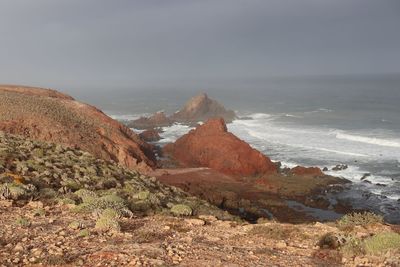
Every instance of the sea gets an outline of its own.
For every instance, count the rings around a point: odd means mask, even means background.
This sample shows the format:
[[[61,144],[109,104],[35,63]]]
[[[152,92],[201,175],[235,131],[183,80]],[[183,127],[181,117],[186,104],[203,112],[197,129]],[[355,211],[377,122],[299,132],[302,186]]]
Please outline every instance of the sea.
[[[96,106],[112,117],[119,120],[128,120],[148,115],[161,110],[171,114],[179,109],[191,97],[201,92],[205,92],[229,109],[235,110],[239,118],[228,124],[228,130],[268,156],[275,161],[280,161],[285,166],[292,167],[297,165],[327,167],[327,174],[342,177],[352,181],[351,186],[336,196],[342,200],[350,204],[355,208],[369,210],[384,215],[386,220],[393,223],[400,223],[400,75],[361,75],[277,78],[231,82],[227,84],[221,83],[182,87],[163,86],[142,88],[130,87],[98,90],[95,95],[81,90],[73,96]],[[174,141],[192,128],[184,125],[176,124],[170,127],[164,127],[160,145]],[[332,167],[343,163],[349,168],[333,172]]]

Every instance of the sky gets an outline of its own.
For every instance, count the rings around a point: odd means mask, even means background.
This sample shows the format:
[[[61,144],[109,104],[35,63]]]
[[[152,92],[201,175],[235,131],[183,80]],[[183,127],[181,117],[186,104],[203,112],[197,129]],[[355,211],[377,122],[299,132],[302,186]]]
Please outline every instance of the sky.
[[[47,87],[59,87],[88,88],[105,87],[110,88],[136,86],[172,86],[184,83],[191,84],[207,81],[220,82],[296,76],[391,73],[400,73],[400,0],[107,0],[0,0],[0,83],[32,85]]]

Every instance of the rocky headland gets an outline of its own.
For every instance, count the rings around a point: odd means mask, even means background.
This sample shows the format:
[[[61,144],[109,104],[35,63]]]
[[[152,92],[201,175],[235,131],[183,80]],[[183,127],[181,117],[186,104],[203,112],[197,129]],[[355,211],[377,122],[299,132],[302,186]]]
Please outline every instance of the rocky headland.
[[[292,169],[281,168],[279,162],[273,162],[267,157],[228,131],[224,119],[211,119],[181,137],[175,143],[164,145],[163,152],[165,165],[170,168],[156,171],[155,176],[165,183],[179,187],[188,192],[207,200],[221,208],[228,210],[242,217],[253,221],[263,217],[275,218],[281,221],[298,222],[317,220],[323,220],[323,218],[313,217],[301,210],[294,210],[289,201],[295,201],[314,208],[317,214],[319,209],[324,210],[330,206],[330,200],[325,196],[327,191],[339,190],[350,181],[343,179],[326,175],[317,167],[307,167],[298,166]],[[335,211],[335,207],[331,210],[333,218],[324,218],[328,220],[340,216],[340,212],[344,212],[348,207],[338,204]],[[178,168],[190,168],[185,172],[180,172]]]
[[[231,110],[227,110],[224,106],[217,101],[208,97],[206,93],[202,93],[192,98],[179,110],[168,117],[164,112],[158,112],[149,117],[142,117],[136,120],[125,122],[128,127],[139,129],[149,129],[159,127],[169,126],[175,123],[180,123],[192,125],[195,125],[199,122],[209,120],[207,119],[218,117],[223,118],[226,122],[230,122],[236,118],[235,112]]]
[[[72,147],[78,147],[93,154],[97,157],[106,160],[111,160],[127,167],[147,172],[156,166],[155,158],[152,146],[143,141],[138,135],[125,126],[107,116],[95,107],[79,102],[67,95],[48,89],[28,87],[0,85],[0,131],[21,135],[28,138],[52,142]]]

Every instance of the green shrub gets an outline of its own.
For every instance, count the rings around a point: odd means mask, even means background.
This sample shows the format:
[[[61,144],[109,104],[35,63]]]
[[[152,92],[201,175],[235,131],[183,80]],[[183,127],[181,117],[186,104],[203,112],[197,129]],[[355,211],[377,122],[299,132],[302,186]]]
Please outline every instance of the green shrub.
[[[95,192],[85,189],[80,189],[73,194],[75,194],[79,197],[81,198],[84,203],[93,201],[93,200],[97,198],[97,194]]]
[[[29,227],[31,224],[31,222],[29,221],[30,220],[24,217],[20,217],[16,219],[15,223],[20,226],[23,227]]]
[[[62,199],[58,199],[58,203],[65,205],[72,204],[76,204],[75,200],[68,198],[60,198]]]
[[[399,234],[392,232],[382,232],[384,233],[379,233],[373,236],[368,238],[364,241],[364,245],[365,251],[368,254],[379,254],[387,252],[389,250],[400,250],[400,234]]]
[[[183,204],[178,204],[173,206],[172,205],[171,211],[174,215],[181,216],[188,216],[192,215],[192,211],[191,207],[188,206]]]
[[[351,238],[345,243],[344,243],[340,250],[344,256],[349,257],[351,257],[357,255],[362,255],[364,254],[363,241],[357,238]]]
[[[150,192],[148,191],[142,191],[137,194],[137,198],[141,200],[145,200],[148,199],[149,195],[150,197]]]
[[[105,209],[101,214],[99,218],[96,222],[95,229],[102,231],[109,231],[118,232],[121,230],[118,222],[118,218],[119,216],[117,211],[112,209]]]
[[[364,226],[377,223],[383,223],[384,221],[382,216],[369,212],[365,212],[361,213],[352,213],[344,215],[344,216],[337,221],[338,225],[342,227],[350,227],[359,225],[360,226]]]
[[[34,188],[30,188],[28,184],[28,186],[22,184],[11,182],[13,183],[5,183],[0,185],[0,199],[11,199],[15,200],[22,199],[26,199],[30,197]]]
[[[90,231],[88,229],[84,229],[82,230],[78,233],[78,237],[85,237],[90,236]]]

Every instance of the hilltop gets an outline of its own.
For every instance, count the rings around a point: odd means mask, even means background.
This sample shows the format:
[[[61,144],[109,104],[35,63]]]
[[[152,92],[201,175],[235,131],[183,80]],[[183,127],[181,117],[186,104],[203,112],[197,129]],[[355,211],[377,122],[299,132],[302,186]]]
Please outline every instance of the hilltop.
[[[20,86],[0,85],[0,130],[10,133],[24,136],[28,138],[52,142],[71,147],[77,147],[93,154],[97,157],[106,160],[111,160],[127,167],[147,172],[155,167],[155,158],[152,146],[146,143],[127,127],[111,119],[95,107],[77,101],[67,95],[48,89]]]

